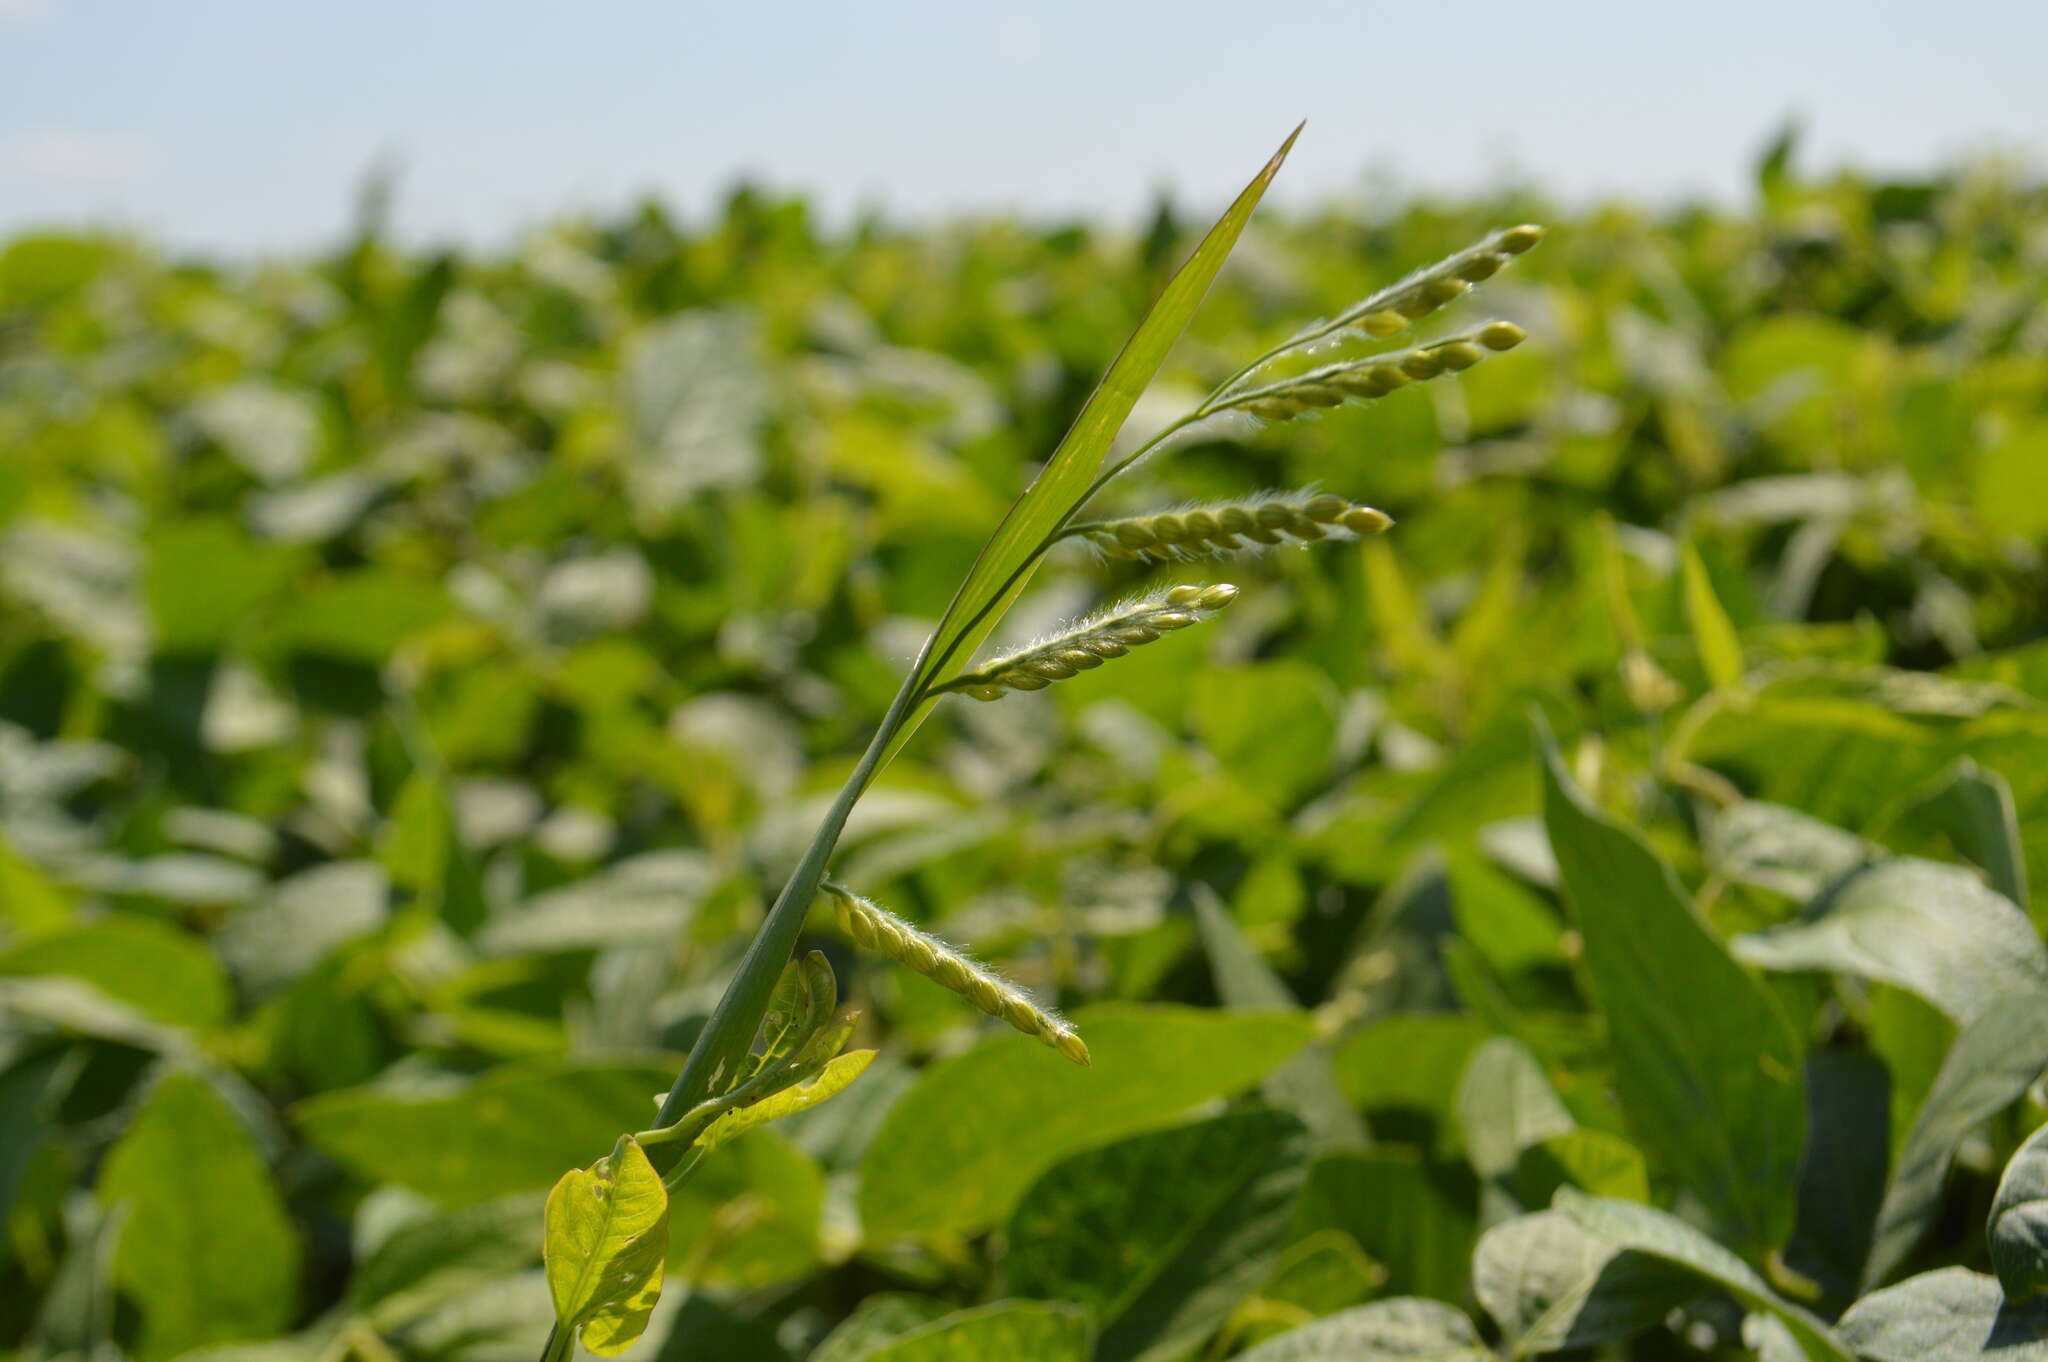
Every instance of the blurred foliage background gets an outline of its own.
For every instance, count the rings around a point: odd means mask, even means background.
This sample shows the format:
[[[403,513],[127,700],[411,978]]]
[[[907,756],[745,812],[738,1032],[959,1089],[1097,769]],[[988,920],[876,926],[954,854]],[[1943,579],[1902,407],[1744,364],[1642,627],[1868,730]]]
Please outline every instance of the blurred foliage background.
[[[354,239],[330,256],[227,266],[97,236],[24,236],[0,252],[0,1352],[31,1356],[529,1359],[551,1317],[537,1262],[541,1193],[646,1120],[759,917],[958,579],[1203,224],[1166,204],[1140,234],[1004,220],[821,230],[801,202],[743,190],[703,222],[660,210],[551,226],[505,254],[420,253],[386,239],[373,200]],[[1079,1301],[1115,1356],[1218,1356],[1374,1295],[1470,1302],[1473,1239],[1502,1215],[1497,1164],[1460,1123],[1458,1078],[1489,1035],[1513,1036],[1537,1062],[1582,1141],[1557,1181],[1669,1201],[1668,1171],[1633,1148],[1542,825],[1530,714],[1545,714],[1588,793],[1652,838],[1723,938],[1789,920],[1815,885],[1807,822],[1901,852],[1974,858],[1928,793],[1977,768],[2009,785],[2031,882],[2048,870],[2048,192],[1989,168],[1918,183],[1800,182],[1772,156],[1750,212],[1430,201],[1259,219],[1133,425],[1158,424],[1252,352],[1497,225],[1550,222],[1547,243],[1441,322],[1507,315],[1533,339],[1455,380],[1158,459],[1113,494],[1119,509],[1308,483],[1384,507],[1398,523],[1383,539],[1176,572],[1248,588],[1227,616],[1039,694],[944,705],[857,812],[835,873],[1074,1010],[1099,1062],[1078,1071],[815,924],[883,1057],[835,1103],[722,1150],[678,1199],[672,1286],[646,1356],[853,1359],[916,1324],[1010,1295],[1069,1302],[1009,1312],[1014,1354],[1060,1358]],[[1189,1319],[1118,1295],[1143,1254],[1091,1270],[1059,1236],[1094,1232],[1070,1159],[1105,1159],[1263,1081],[1309,1118],[1285,1215]],[[1955,1027],[1910,991],[1809,972],[1767,979],[1811,1047],[1883,1062],[1874,1118],[1897,1147]],[[1925,1260],[1983,1263],[1977,1221],[2032,1104],[1965,1148]],[[1075,549],[1047,570],[997,638],[1019,639],[1146,579]],[[1709,1305],[1635,1346],[1642,1357],[1735,1355],[1740,1325]],[[1739,637],[1742,681],[1728,685],[1685,600],[1690,553]],[[1229,1135],[1264,1158],[1301,1139],[1245,1111]],[[1836,1309],[1854,1292],[1821,1245],[1800,1267]]]

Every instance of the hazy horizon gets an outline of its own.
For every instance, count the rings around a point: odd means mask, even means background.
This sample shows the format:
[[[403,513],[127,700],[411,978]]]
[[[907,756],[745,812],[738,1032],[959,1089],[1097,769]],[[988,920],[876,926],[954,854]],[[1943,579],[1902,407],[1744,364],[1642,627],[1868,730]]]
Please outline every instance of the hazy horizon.
[[[340,11],[217,0],[173,7],[80,0],[0,0],[0,231],[101,224],[201,252],[266,253],[330,243],[347,229],[364,175],[381,163],[399,168],[393,227],[406,240],[495,245],[565,214],[613,214],[652,196],[688,220],[708,215],[740,181],[807,196],[829,223],[872,209],[905,224],[990,213],[1132,222],[1163,190],[1191,209],[1217,204],[1299,118],[1310,125],[1274,198],[1293,208],[1356,197],[1372,188],[1471,196],[1524,184],[1566,205],[1605,200],[1744,202],[1761,148],[1790,119],[1803,124],[1802,168],[1913,176],[1981,154],[2009,157],[2038,172],[2048,109],[2027,65],[2048,43],[2048,15],[1979,2],[1936,13],[1904,4],[1722,5],[1709,14],[1650,13],[1608,2],[1556,10],[1475,0],[1448,19],[1409,6],[1301,4],[1251,22],[1217,0],[1096,7],[1054,2],[956,9],[894,0],[854,9],[800,5],[778,11],[775,27],[723,9],[621,0],[576,9],[452,0],[419,11],[385,0]]]

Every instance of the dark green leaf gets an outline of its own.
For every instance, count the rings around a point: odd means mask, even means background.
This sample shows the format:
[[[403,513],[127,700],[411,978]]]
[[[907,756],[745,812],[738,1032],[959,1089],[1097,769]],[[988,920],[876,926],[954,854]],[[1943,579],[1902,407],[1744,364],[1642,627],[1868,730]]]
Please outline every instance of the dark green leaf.
[[[1011,1290],[1023,1295],[1081,1302],[1091,1307],[1100,1333],[1097,1362],[1162,1362],[1195,1348],[1271,1272],[1285,1241],[1288,1221],[1307,1170],[1307,1135],[1300,1122],[1281,1112],[1249,1112],[1135,1137],[1072,1156],[1053,1167],[1026,1192],[1010,1219],[1006,1268]]]
[[[1622,1104],[1641,1141],[1712,1212],[1723,1234],[1746,1252],[1760,1254],[1780,1246],[1792,1227],[1795,1185],[1806,1125],[1800,1045],[1767,995],[1698,921],[1670,872],[1641,840],[1595,811],[1572,784],[1548,735],[1543,737],[1546,823],[1568,897],[1582,926],[1585,962],[1597,1001],[1608,1022]]]
[[[2037,1130],[2008,1163],[2000,1183],[1987,1226],[1992,1261],[2007,1298],[2018,1302],[2048,1289],[2048,1125]]]

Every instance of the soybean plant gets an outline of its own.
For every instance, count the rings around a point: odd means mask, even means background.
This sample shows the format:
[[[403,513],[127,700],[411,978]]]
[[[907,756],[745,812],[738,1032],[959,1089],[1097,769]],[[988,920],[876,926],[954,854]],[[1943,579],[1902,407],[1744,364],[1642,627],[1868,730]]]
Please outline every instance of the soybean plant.
[[[1331,407],[1369,403],[1407,385],[1459,372],[1522,341],[1522,330],[1504,320],[1398,351],[1356,354],[1289,373],[1287,362],[1340,347],[1386,341],[1464,295],[1541,240],[1537,226],[1510,227],[1312,324],[1240,366],[1188,412],[1128,452],[1112,457],[1111,443],[1192,316],[1299,132],[1298,128],[1218,221],[1161,294],[1032,485],[1013,504],[963,581],[755,936],[648,1130],[622,1136],[612,1154],[564,1177],[549,1200],[545,1244],[557,1320],[543,1359],[564,1358],[576,1334],[593,1353],[620,1353],[638,1337],[659,1293],[667,1241],[666,1196],[724,1138],[827,1099],[856,1077],[873,1052],[840,1053],[853,1028],[822,955],[791,959],[811,904],[822,889],[836,905],[842,929],[856,944],[903,963],[979,1008],[1086,1065],[1088,1047],[1069,1024],[998,974],[827,876],[828,865],[852,809],[878,773],[943,697],[954,693],[985,701],[1054,684],[1215,615],[1239,594],[1231,584],[1185,585],[1113,604],[1053,635],[974,666],[972,659],[1046,557],[1073,540],[1116,560],[1183,561],[1378,534],[1392,524],[1384,513],[1344,496],[1304,488],[1102,520],[1084,518],[1106,486],[1141,460],[1209,431],[1297,419]]]

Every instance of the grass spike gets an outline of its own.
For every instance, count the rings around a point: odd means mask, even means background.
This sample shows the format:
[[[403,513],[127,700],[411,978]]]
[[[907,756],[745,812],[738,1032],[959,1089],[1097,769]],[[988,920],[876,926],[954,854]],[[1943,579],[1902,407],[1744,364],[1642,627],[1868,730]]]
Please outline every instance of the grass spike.
[[[933,692],[958,691],[980,700],[996,700],[1007,690],[1032,691],[1090,669],[1170,632],[1193,625],[1229,605],[1238,592],[1232,584],[1178,586],[1092,616],[1053,637],[997,659],[935,688]],[[1175,533],[1185,533],[1184,523],[1171,516]]]

